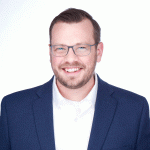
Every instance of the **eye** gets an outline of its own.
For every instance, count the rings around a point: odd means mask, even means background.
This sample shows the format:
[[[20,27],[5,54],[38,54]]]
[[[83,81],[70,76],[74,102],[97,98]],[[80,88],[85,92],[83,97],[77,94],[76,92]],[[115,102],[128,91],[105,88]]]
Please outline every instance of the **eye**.
[[[65,49],[62,47],[60,47],[56,49],[56,50],[60,51]]]
[[[77,49],[84,50],[87,48],[82,46],[81,47],[77,47],[79,48]]]

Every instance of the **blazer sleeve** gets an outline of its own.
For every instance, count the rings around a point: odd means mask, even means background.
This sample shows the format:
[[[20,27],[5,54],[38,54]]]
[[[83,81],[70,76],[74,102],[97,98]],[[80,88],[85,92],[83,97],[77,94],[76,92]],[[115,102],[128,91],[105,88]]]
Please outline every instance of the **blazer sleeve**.
[[[137,146],[136,149],[139,150],[150,150],[150,121],[149,114],[149,110],[148,101],[147,103],[146,98],[143,105],[142,113],[141,114],[141,118],[139,126],[139,130],[137,142]]]
[[[8,126],[7,114],[5,102],[5,99],[3,99],[1,105],[1,113],[0,128],[0,150],[9,150],[11,149],[10,145],[9,136],[9,132],[8,128],[9,124]]]

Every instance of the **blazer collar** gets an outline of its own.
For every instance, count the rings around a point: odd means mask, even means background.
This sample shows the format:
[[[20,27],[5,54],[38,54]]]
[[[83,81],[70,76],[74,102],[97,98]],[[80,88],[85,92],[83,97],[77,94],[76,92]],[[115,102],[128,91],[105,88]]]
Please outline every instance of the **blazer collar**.
[[[102,149],[104,143],[108,133],[115,114],[116,109],[117,105],[117,101],[110,96],[114,92],[110,85],[103,81],[98,77],[98,87],[97,98],[95,106],[95,110],[91,132],[90,138],[89,141],[88,150],[98,150]],[[50,81],[45,84],[38,90],[37,94],[39,97],[39,99],[35,100],[33,106],[35,121],[37,132],[40,144],[42,150],[47,150],[47,149],[51,150],[55,150],[54,132],[53,121],[53,112],[52,97],[53,99],[52,93],[53,77]]]

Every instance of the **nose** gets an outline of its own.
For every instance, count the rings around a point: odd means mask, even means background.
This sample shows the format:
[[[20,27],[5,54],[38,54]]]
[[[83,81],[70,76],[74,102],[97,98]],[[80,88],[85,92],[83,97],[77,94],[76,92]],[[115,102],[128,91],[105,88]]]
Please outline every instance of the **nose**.
[[[71,63],[72,62],[76,61],[78,58],[76,54],[75,56],[75,53],[73,49],[73,47],[68,47],[68,53],[65,57],[65,60]]]

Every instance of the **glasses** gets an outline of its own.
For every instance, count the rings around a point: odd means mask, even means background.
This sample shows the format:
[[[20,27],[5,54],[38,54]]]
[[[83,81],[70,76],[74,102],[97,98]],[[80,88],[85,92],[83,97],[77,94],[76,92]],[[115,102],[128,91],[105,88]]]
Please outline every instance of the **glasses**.
[[[69,51],[69,48],[72,48],[75,55],[80,56],[86,56],[90,54],[91,52],[91,46],[94,46],[98,44],[91,45],[87,44],[80,44],[78,45],[71,46],[61,45],[52,45],[50,46],[52,54],[53,55],[57,57],[63,57],[67,55]]]

